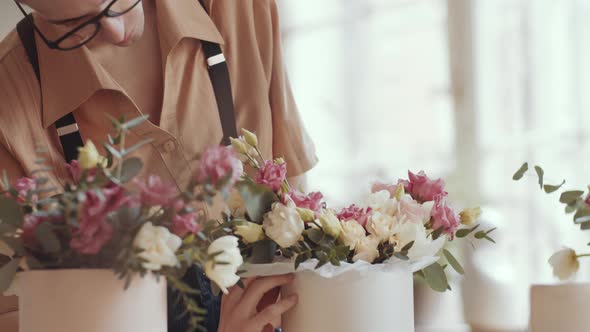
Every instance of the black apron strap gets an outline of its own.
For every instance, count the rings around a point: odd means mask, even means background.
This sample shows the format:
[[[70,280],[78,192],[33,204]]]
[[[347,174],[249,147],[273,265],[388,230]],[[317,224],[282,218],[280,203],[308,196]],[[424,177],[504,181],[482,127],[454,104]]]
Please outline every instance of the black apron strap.
[[[230,145],[230,138],[238,138],[233,100],[232,90],[230,78],[226,60],[219,44],[202,40],[202,46],[206,57],[209,70],[209,74],[215,94],[219,114],[224,136],[221,143],[224,145]],[[208,10],[204,0],[199,0],[205,11],[208,12]]]
[[[77,158],[78,154],[78,147],[83,146],[83,142],[76,120],[71,112],[58,120],[55,124],[59,136],[60,142],[64,152],[65,160],[69,163]],[[28,59],[32,66],[40,86],[41,80],[40,69],[37,48],[35,38],[35,28],[32,14],[29,14],[17,24],[17,32],[26,52]]]

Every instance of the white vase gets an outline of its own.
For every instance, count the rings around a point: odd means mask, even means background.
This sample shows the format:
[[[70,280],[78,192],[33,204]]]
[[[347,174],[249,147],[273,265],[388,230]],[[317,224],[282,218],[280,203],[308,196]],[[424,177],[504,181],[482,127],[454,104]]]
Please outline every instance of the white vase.
[[[413,295],[413,278],[411,270],[401,270],[393,272],[373,271],[350,271],[333,278],[325,278],[312,271],[295,272],[295,279],[291,286],[282,288],[282,296],[297,294],[299,299],[297,306],[283,317],[283,330],[287,332],[358,332],[362,331],[381,332],[414,332]]]
[[[117,279],[111,270],[48,270],[23,272],[18,274],[19,306],[19,332],[26,332],[140,332],[167,332],[167,313],[166,282],[165,278],[156,279],[154,275],[138,276],[134,277],[128,289],[124,291],[124,282]]]
[[[590,283],[571,283],[573,284],[551,285],[536,285],[531,287],[531,299],[530,332],[581,331],[590,331],[590,315],[587,311],[590,306]]]

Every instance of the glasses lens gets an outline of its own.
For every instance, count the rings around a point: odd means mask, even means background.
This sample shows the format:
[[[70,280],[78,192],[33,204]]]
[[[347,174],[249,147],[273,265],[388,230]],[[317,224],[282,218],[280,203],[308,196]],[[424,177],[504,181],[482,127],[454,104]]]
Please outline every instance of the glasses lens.
[[[112,5],[109,9],[110,9],[110,14],[116,14],[121,15],[126,13],[129,11],[138,4],[141,0],[116,0]]]
[[[98,28],[98,24],[88,24],[75,32],[71,35],[65,39],[59,42],[58,47],[59,49],[66,50],[74,49],[80,46],[85,44],[96,35]]]

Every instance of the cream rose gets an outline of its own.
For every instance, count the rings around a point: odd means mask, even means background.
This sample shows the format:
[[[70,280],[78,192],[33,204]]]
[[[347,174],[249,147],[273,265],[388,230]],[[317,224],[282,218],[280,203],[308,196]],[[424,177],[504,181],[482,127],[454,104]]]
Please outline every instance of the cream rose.
[[[343,244],[347,246],[353,251],[356,247],[358,242],[365,237],[366,233],[365,229],[357,221],[353,220],[349,220],[341,223],[342,230],[340,234],[340,240]]]
[[[205,273],[209,279],[216,283],[224,294],[228,294],[228,288],[233,286],[238,282],[240,278],[237,274],[238,269],[243,263],[243,258],[241,255],[238,245],[238,239],[234,236],[224,236],[212,242],[207,251],[209,255],[213,255],[218,254],[214,257],[214,261],[207,262],[205,266]]]
[[[237,225],[235,228],[235,234],[239,235],[245,243],[254,243],[265,239],[265,235],[262,226],[251,222],[248,222],[242,225]]]
[[[572,249],[568,248],[564,248],[551,256],[548,262],[552,266],[553,270],[553,274],[561,280],[566,280],[572,277],[579,269],[579,261],[576,252]]]
[[[408,252],[408,256],[412,261],[424,257],[431,257],[436,255],[444,245],[446,242],[446,237],[442,236],[433,241],[431,237],[428,236],[428,233],[425,227],[421,222],[415,223],[406,222],[398,227],[396,233],[389,242],[396,242],[398,250],[399,250],[414,240],[414,243]]]
[[[391,194],[386,190],[382,190],[371,194],[365,199],[365,207],[370,207],[374,211],[380,212],[387,215],[392,216],[397,212],[397,200],[391,198]]]
[[[179,263],[176,257],[176,251],[180,248],[182,241],[179,237],[171,233],[167,228],[159,226],[154,226],[151,222],[147,222],[139,231],[134,241],[134,247],[144,250],[137,255],[147,261],[143,263],[143,267],[147,270],[158,271],[164,266],[177,266]]]
[[[295,204],[290,199],[286,205],[278,202],[273,204],[272,211],[266,214],[263,221],[263,228],[267,236],[278,244],[282,248],[287,248],[296,244],[301,237],[304,227],[304,223],[296,208]]]
[[[396,218],[390,215],[380,212],[373,212],[370,217],[367,223],[366,227],[368,232],[373,235],[377,238],[382,242],[388,240],[395,232],[395,228],[397,224]]]
[[[374,263],[375,259],[379,257],[378,245],[380,244],[380,239],[372,235],[361,238],[358,242],[356,246],[355,253],[353,260],[355,262],[361,260],[365,261],[369,263]]]
[[[342,229],[341,223],[331,210],[323,210],[319,218],[320,223],[325,233],[336,239],[340,236]]]

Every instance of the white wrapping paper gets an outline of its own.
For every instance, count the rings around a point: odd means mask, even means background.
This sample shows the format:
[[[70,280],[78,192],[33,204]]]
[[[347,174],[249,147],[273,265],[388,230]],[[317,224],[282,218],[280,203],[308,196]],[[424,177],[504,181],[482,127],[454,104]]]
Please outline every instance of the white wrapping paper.
[[[414,332],[413,295],[413,273],[437,261],[439,257],[426,257],[412,262],[404,262],[394,258],[386,263],[373,265],[360,261],[353,264],[343,263],[339,268],[328,264],[316,270],[317,260],[311,260],[300,265],[296,272],[292,261],[260,265],[247,265],[245,277],[279,275],[295,272],[295,279],[291,286],[284,287],[281,291],[282,297],[297,293],[299,300],[298,305],[283,317],[283,332]]]

